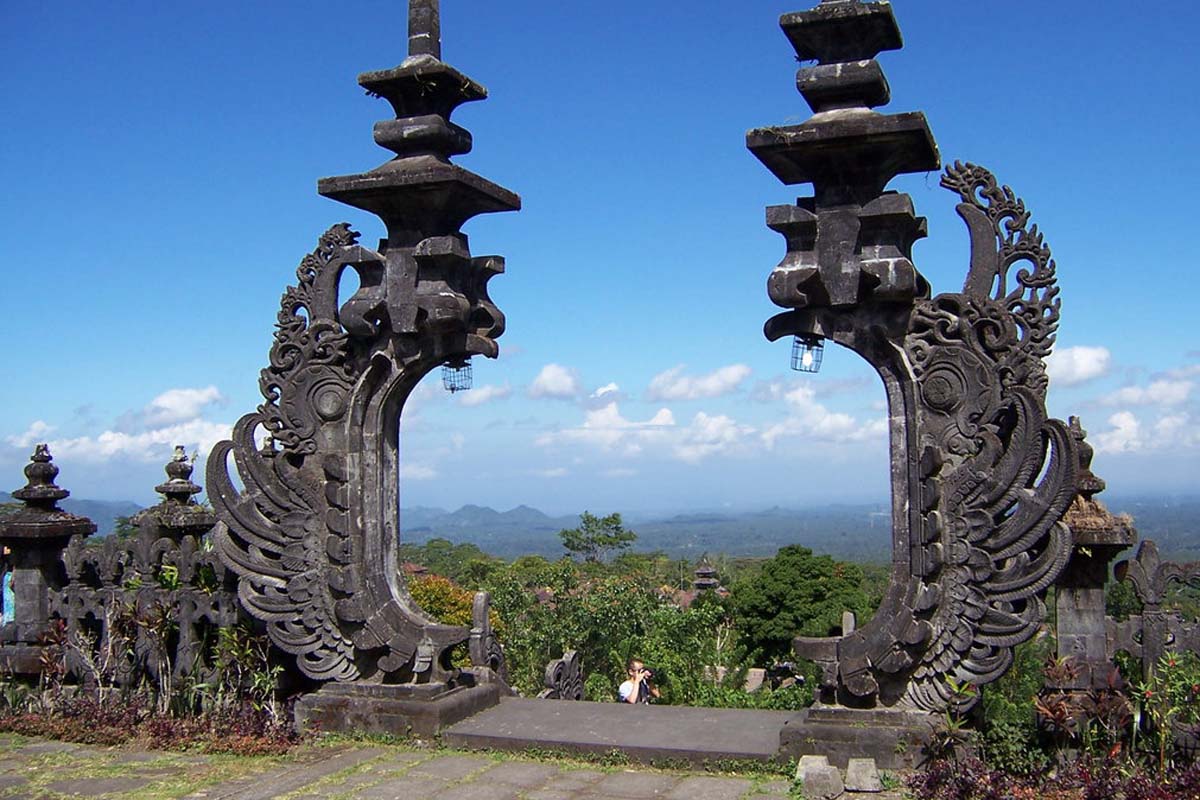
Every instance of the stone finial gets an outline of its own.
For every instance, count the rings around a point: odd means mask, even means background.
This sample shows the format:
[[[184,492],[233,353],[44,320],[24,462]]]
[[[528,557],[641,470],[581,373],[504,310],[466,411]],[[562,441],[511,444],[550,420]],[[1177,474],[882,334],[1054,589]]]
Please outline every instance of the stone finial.
[[[211,510],[195,503],[193,496],[201,492],[203,488],[191,481],[194,466],[183,445],[176,445],[171,459],[164,468],[168,477],[167,481],[155,487],[155,491],[164,496],[164,500],[156,506],[144,510],[137,515],[138,526],[150,532],[146,534],[152,540],[163,536],[174,538],[189,534],[201,535],[215,524],[216,519]]]
[[[440,0],[410,0],[408,29],[409,45],[409,56],[427,55],[440,60],[441,56],[440,25]]]
[[[1086,441],[1086,431],[1082,427],[1079,417],[1073,415],[1069,420],[1069,430],[1076,444],[1079,467],[1076,482],[1077,495],[1063,519],[1072,530],[1076,547],[1094,547],[1104,545],[1116,547],[1118,551],[1134,544],[1137,540],[1137,533],[1132,524],[1132,520],[1126,515],[1113,515],[1102,502],[1094,497],[1105,490],[1107,484],[1092,472],[1091,467],[1094,450]]]
[[[192,496],[202,491],[202,487],[197,485],[190,480],[193,469],[193,459],[188,458],[183,445],[176,445],[171,459],[164,468],[169,480],[155,487],[155,491],[166,498],[165,503],[180,505],[193,505]]]
[[[29,464],[25,467],[24,472],[28,482],[26,486],[13,492],[13,497],[26,503],[27,506],[43,509],[47,511],[54,510],[58,501],[67,498],[70,493],[54,484],[60,469],[52,461],[52,457],[47,444],[37,444]]]
[[[1105,491],[1106,483],[1091,471],[1091,463],[1094,456],[1094,449],[1086,440],[1087,431],[1082,428],[1080,419],[1077,415],[1069,417],[1070,433],[1077,443],[1077,448],[1079,456],[1079,471],[1077,481],[1078,492],[1089,502],[1094,495]]]
[[[24,503],[24,508],[3,518],[0,522],[0,542],[10,547],[9,540],[58,539],[65,540],[76,534],[89,535],[95,532],[96,526],[90,519],[73,515],[63,511],[57,506],[58,501],[67,498],[70,493],[56,485],[55,480],[60,470],[54,463],[47,444],[37,444],[29,462],[24,471],[28,482],[26,486],[11,493],[14,498]]]

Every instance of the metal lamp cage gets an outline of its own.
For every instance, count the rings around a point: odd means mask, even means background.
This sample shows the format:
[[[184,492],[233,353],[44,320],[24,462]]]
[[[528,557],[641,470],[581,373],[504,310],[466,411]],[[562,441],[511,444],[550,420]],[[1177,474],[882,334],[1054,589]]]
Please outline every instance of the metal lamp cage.
[[[472,369],[469,358],[451,362],[442,365],[442,380],[444,389],[452,394],[471,389],[473,378]]]
[[[814,335],[797,335],[793,337],[791,360],[792,369],[799,372],[816,373],[820,370],[823,359],[824,346],[822,337]]]

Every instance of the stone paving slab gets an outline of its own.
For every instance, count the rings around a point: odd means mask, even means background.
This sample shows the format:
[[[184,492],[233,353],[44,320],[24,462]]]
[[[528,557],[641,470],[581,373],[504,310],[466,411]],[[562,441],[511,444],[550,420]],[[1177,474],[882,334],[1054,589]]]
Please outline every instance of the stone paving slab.
[[[101,797],[107,795],[118,795],[140,789],[151,783],[151,779],[132,777],[110,777],[108,778],[94,778],[72,779],[51,782],[46,785],[48,790],[58,793],[82,797]]]
[[[605,753],[616,750],[638,761],[685,761],[696,764],[708,761],[736,759],[768,761],[780,758],[780,731],[795,712],[541,700],[521,698],[502,698],[500,703],[444,730],[441,739],[450,746],[483,749],[517,750],[539,748],[589,753]]]
[[[0,775],[0,800],[37,797],[54,800],[126,797],[132,794],[166,800],[457,800],[744,800],[754,797],[782,800],[789,782],[630,768],[612,769],[584,767],[575,763],[394,747],[345,744],[332,747],[310,747],[285,760],[231,759],[227,757],[151,752],[84,746],[56,747],[56,742],[13,742],[3,757],[8,771]],[[231,769],[226,781],[186,794],[187,789],[215,769]]]

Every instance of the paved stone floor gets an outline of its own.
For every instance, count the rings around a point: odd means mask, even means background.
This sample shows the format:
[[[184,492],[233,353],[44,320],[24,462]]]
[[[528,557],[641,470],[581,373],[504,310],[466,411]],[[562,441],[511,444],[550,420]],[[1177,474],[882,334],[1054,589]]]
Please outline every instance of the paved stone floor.
[[[784,800],[791,784],[776,776],[737,777],[599,766],[578,762],[544,761],[477,753],[366,745],[308,746],[289,758],[252,758],[138,751],[125,748],[100,748],[0,735],[0,799],[61,800],[68,797],[103,798],[217,800],[426,800],[549,800],[622,798],[628,800]]]

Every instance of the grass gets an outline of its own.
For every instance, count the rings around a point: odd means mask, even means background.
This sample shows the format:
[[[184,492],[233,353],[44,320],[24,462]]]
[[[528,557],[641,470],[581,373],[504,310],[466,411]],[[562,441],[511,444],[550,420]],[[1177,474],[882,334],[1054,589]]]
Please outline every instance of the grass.
[[[182,797],[203,788],[234,778],[260,773],[285,762],[287,758],[216,755],[196,757],[181,753],[158,752],[139,754],[137,762],[125,760],[133,751],[123,748],[81,747],[65,752],[21,753],[22,748],[39,742],[21,737],[6,737],[0,748],[8,762],[20,762],[3,775],[24,777],[25,782],[0,790],[0,797],[34,797],[55,800],[73,796],[55,791],[50,787],[65,781],[97,781],[118,778],[139,778],[147,781],[144,785],[120,791],[120,797],[132,800],[167,800]]]
[[[611,773],[636,766],[639,771],[665,771],[747,778],[751,787],[747,794],[773,792],[784,798],[781,788],[790,785],[791,765],[736,761],[714,761],[701,767],[674,762],[634,765],[620,752],[584,754],[539,750],[521,752],[461,750],[442,746],[439,742],[380,736],[323,736],[297,748],[287,756],[237,756],[157,751],[145,752],[125,747],[74,746],[62,752],[29,752],[23,748],[46,741],[14,735],[0,735],[0,758],[5,763],[0,776],[20,775],[26,782],[0,790],[0,798],[35,797],[44,800],[64,800],[72,795],[52,791],[50,787],[63,781],[138,778],[148,780],[143,786],[120,791],[119,796],[131,800],[175,800],[219,783],[252,779],[256,776],[329,757],[334,750],[370,746],[384,749],[378,756],[314,780],[291,794],[280,795],[284,800],[313,794],[332,800],[348,800],[363,789],[404,776],[419,765],[444,756],[464,756],[488,762],[448,784],[468,782],[494,762],[551,762],[567,774],[579,771]]]

